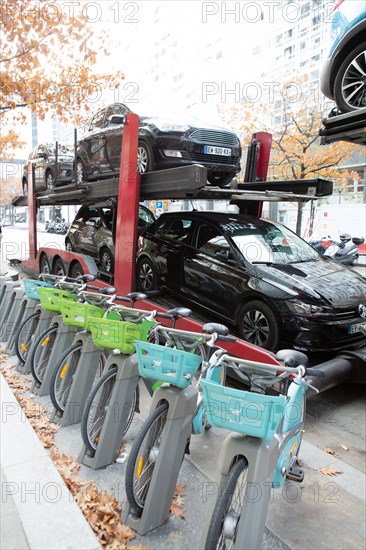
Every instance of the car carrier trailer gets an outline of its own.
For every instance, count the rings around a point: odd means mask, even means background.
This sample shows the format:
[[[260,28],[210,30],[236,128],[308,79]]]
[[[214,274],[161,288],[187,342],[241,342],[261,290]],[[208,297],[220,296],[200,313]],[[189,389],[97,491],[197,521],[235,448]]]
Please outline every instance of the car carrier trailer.
[[[135,291],[135,263],[138,235],[138,208],[141,200],[186,199],[227,200],[239,207],[240,212],[261,217],[263,201],[305,201],[332,195],[332,182],[319,178],[311,180],[266,182],[271,145],[271,135],[264,132],[254,133],[249,149],[244,183],[235,188],[225,189],[207,186],[207,171],[202,165],[195,165],[158,171],[140,175],[137,170],[137,153],[139,117],[131,112],[126,116],[122,140],[122,151],[119,177],[70,185],[34,193],[32,165],[28,163],[28,195],[14,198],[13,206],[28,206],[29,234],[29,259],[21,263],[22,272],[33,277],[43,271],[62,272],[69,276],[76,267],[85,274],[90,273],[97,277],[97,286],[114,285],[119,295]],[[113,226],[115,245],[115,261],[113,277],[100,271],[94,259],[83,254],[51,248],[37,248],[37,234],[36,219],[37,209],[43,205],[116,205]],[[365,352],[365,348],[356,352],[341,352],[336,362],[330,361],[323,364],[327,377],[319,382],[320,389],[324,390],[346,381],[357,372],[357,380],[364,378]],[[257,361],[276,363],[273,353],[239,339],[234,343],[225,343],[224,347],[231,353]],[[169,307],[165,300],[153,299],[139,301],[138,307],[150,310],[166,311]],[[185,318],[179,320],[179,328],[195,331],[201,330],[201,324],[196,320]]]

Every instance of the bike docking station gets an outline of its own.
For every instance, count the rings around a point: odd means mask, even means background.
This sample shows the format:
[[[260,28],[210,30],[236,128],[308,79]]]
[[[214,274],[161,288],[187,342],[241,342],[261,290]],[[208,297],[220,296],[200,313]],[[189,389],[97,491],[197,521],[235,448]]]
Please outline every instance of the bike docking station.
[[[38,338],[52,323],[53,318],[56,317],[54,313],[44,310],[38,302],[33,312],[39,314],[38,322],[32,338],[31,348]],[[31,372],[30,361],[31,357],[31,353],[28,353],[25,362],[23,363],[19,361],[17,366],[17,370],[23,374],[27,374]]]
[[[81,346],[73,352],[78,354],[75,365],[65,363],[72,350],[67,349],[61,358],[59,355],[59,363],[64,363],[62,371],[62,380],[60,390],[67,384],[70,376],[72,376],[72,381],[65,405],[64,411],[62,415],[54,408],[51,416],[51,420],[58,423],[62,427],[81,422],[84,405],[92,388],[100,361],[104,350],[95,346],[91,335],[87,330],[75,333],[71,346]],[[71,372],[67,372],[70,368]]]
[[[5,330],[4,331],[3,336],[7,337],[6,341],[7,343],[4,350],[8,355],[15,355],[15,346],[16,342],[15,339],[18,329],[23,320],[33,313],[38,303],[37,301],[29,298],[26,294],[23,286],[17,287],[13,290],[13,300],[10,301],[5,317],[7,320],[4,325]]]
[[[245,505],[242,510],[238,526],[235,531],[235,542],[233,549],[241,550],[257,548],[261,548],[263,536],[273,484],[273,475],[276,470],[278,458],[278,451],[279,443],[277,439],[267,441],[254,437],[247,436],[245,442],[245,457],[248,463],[248,468],[244,494],[239,497],[245,499]],[[205,548],[206,540],[214,509],[220,496],[220,490],[225,482],[233,464],[237,458],[243,456],[243,434],[232,433],[229,438],[225,438],[217,462],[217,473],[212,485],[213,491],[208,502],[199,548]],[[236,516],[233,520],[233,531],[235,528]]]
[[[63,321],[62,315],[57,315],[52,318],[52,323],[56,328],[56,334],[54,343],[48,359],[42,383],[40,386],[34,379],[30,390],[37,395],[42,396],[50,393],[50,385],[53,373],[53,368],[62,354],[72,343],[76,332],[81,329],[74,327],[65,325]],[[47,353],[47,349],[45,346],[43,353]]]
[[[1,286],[1,300],[0,304],[2,313],[0,321],[0,336],[1,340],[6,342],[8,338],[9,328],[9,316],[11,312],[15,298],[15,289],[20,288],[20,281],[4,280]]]
[[[124,503],[121,516],[123,523],[136,530],[138,534],[143,535],[159,527],[169,519],[171,506],[178,477],[187,445],[192,429],[192,421],[197,411],[197,403],[198,391],[191,384],[185,389],[162,385],[154,393],[150,410],[150,415],[160,405],[164,402],[168,403],[167,418],[162,433],[157,456],[145,503],[141,515],[128,501]]]
[[[119,455],[120,449],[129,417],[129,413],[133,402],[135,392],[138,385],[139,374],[136,354],[128,355],[124,354],[118,349],[108,357],[104,371],[106,373],[112,369],[117,369],[115,382],[113,386],[106,415],[95,452],[93,457],[84,444],[80,453],[78,461],[92,469],[99,469],[113,464]]]

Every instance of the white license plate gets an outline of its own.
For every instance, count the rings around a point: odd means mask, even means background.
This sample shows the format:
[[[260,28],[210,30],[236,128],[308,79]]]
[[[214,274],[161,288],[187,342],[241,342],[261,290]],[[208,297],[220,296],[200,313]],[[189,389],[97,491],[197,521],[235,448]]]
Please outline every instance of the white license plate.
[[[352,334],[360,332],[364,332],[366,335],[366,322],[362,322],[364,323],[360,323],[352,325],[348,327],[348,333]]]
[[[217,147],[213,146],[204,146],[204,153],[208,154],[226,156],[231,156],[232,152],[230,148]]]

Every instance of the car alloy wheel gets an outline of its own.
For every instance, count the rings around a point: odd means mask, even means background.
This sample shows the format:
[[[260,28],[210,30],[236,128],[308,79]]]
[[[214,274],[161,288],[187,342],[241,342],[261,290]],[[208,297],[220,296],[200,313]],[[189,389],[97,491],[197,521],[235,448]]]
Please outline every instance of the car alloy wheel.
[[[249,311],[244,315],[243,322],[243,329],[247,340],[259,346],[263,346],[268,339],[270,330],[269,324],[265,316],[261,312],[257,311]]]
[[[243,305],[239,315],[239,320],[238,327],[240,337],[249,342],[265,349],[274,350],[278,348],[280,340],[280,326],[277,317],[271,307],[261,300],[254,300]]]
[[[144,292],[148,291],[157,290],[157,278],[154,266],[149,258],[143,258],[138,262],[137,271],[138,284],[139,290]]]
[[[51,172],[48,172],[46,178],[46,186],[47,190],[50,190],[54,189],[54,180]]]
[[[148,155],[147,151],[144,146],[140,145],[138,148],[137,164],[138,170],[141,174],[145,173],[147,171],[148,161]]]
[[[343,112],[348,112],[360,109],[366,107],[366,44],[362,43],[355,48],[346,58],[340,67],[335,79],[334,86],[334,93],[336,102],[339,109]]]
[[[27,182],[24,182],[23,185],[23,196],[28,196],[28,186]]]
[[[103,270],[109,273],[111,273],[113,269],[113,259],[112,255],[110,251],[106,249],[104,249],[101,254],[101,263]]]
[[[79,185],[80,185],[86,181],[85,169],[82,161],[80,160],[78,160],[76,166],[76,184]]]

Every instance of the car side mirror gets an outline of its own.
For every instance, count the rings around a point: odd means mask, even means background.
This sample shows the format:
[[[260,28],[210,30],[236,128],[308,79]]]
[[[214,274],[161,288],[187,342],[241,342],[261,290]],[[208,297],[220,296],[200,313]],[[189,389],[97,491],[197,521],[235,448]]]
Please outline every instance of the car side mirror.
[[[123,115],[116,114],[109,117],[109,125],[124,125],[126,122],[126,117]]]
[[[236,264],[236,261],[232,253],[229,249],[223,249],[215,252],[215,257],[220,260],[230,264]]]

